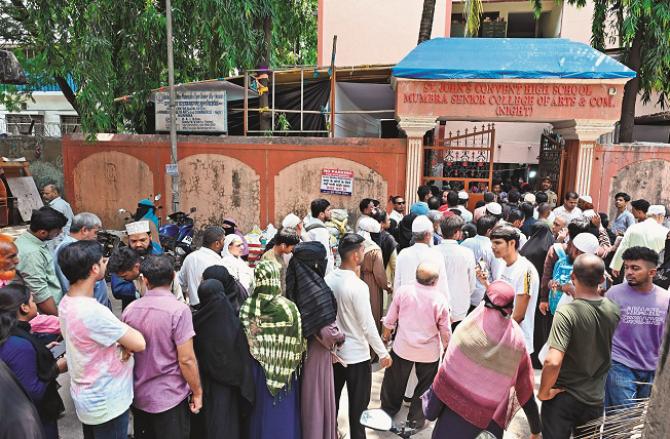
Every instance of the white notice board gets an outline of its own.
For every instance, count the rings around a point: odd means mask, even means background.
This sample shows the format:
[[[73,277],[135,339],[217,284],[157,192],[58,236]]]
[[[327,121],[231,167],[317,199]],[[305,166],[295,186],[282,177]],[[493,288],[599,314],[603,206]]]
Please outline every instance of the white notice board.
[[[176,131],[181,132],[200,132],[227,133],[227,100],[226,91],[194,91],[190,92],[176,91]],[[155,123],[157,131],[167,132],[170,128],[169,92],[156,92],[155,97]]]
[[[21,177],[6,177],[7,182],[12,195],[16,199],[19,212],[23,221],[30,221],[33,210],[41,208],[43,204],[39,191],[36,186],[34,179],[30,176],[23,176]]]

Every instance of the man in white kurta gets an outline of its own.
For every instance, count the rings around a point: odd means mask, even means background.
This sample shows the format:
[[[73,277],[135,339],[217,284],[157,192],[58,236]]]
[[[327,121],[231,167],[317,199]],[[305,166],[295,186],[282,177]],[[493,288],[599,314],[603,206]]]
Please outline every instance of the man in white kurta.
[[[199,299],[197,294],[197,290],[202,280],[202,275],[205,270],[211,266],[218,265],[223,265],[221,253],[225,237],[225,233],[223,228],[217,226],[207,227],[203,235],[203,243],[202,247],[186,256],[178,275],[178,280],[183,292],[187,293],[190,305],[195,306],[199,304]]]
[[[436,248],[431,246],[434,228],[433,223],[427,216],[420,215],[412,222],[412,231],[415,244],[402,250],[397,258],[394,288],[398,288],[404,285],[413,285],[416,281],[416,270],[420,263],[424,262],[428,262],[432,263],[439,268],[439,277],[437,285],[438,290],[449,300],[449,289],[444,261],[441,254]]]

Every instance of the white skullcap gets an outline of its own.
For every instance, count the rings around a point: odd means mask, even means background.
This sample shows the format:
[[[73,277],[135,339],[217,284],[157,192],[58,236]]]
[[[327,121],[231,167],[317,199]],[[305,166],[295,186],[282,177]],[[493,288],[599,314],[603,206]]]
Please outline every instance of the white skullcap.
[[[647,215],[650,216],[654,216],[661,215],[665,216],[666,215],[666,211],[665,206],[661,205],[650,205],[647,211]]]
[[[301,223],[300,218],[296,215],[292,213],[290,213],[283,219],[281,224],[282,228],[295,228]]]
[[[463,200],[467,200],[469,199],[469,195],[467,192],[463,191],[459,191],[458,194],[458,199]]]
[[[578,198],[590,204],[593,204],[593,201],[591,196],[587,195],[582,195]]]
[[[535,204],[536,202],[536,197],[534,194],[530,193],[525,193],[523,201],[531,204]]]
[[[150,228],[149,221],[138,221],[136,222],[128,223],[125,227],[128,235],[138,234],[143,233],[150,233]]]
[[[428,217],[424,215],[419,215],[421,216],[416,217],[412,223],[412,232],[415,233],[434,232],[434,227],[433,223]]]
[[[502,213],[502,206],[499,204],[495,202],[491,202],[491,203],[486,204],[486,209],[490,214],[497,215],[501,215]]]
[[[593,234],[589,233],[581,233],[576,236],[572,242],[575,247],[579,250],[584,253],[591,254],[595,254],[599,246],[598,240]]]
[[[370,217],[364,217],[358,222],[358,227],[359,231],[363,231],[371,233],[379,233],[381,229],[381,226],[379,222]]]

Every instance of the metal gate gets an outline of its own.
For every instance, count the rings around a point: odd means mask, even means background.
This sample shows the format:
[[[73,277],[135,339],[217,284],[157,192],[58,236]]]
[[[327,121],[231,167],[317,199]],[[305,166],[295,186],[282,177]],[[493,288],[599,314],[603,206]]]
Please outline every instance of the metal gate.
[[[465,190],[469,192],[483,192],[492,187],[495,135],[495,129],[494,124],[487,124],[480,127],[476,126],[471,130],[465,129],[463,133],[459,130],[455,133],[449,132],[445,137],[438,135],[433,145],[424,146],[424,169],[423,184],[434,184],[442,189]]]
[[[565,159],[565,141],[560,135],[549,130],[545,130],[541,136],[538,173],[540,179],[538,179],[538,189],[542,178],[547,177],[551,178],[554,189],[557,193],[560,201],[562,198],[562,193]]]

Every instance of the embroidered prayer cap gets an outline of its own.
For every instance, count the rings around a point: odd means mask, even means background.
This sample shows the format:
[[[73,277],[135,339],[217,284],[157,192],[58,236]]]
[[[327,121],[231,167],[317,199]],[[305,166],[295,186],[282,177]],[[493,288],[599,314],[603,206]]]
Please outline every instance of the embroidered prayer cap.
[[[665,206],[661,205],[650,205],[647,211],[647,215],[650,216],[656,216],[660,215],[664,216],[666,215],[666,211]]]
[[[495,215],[501,215],[502,213],[502,206],[497,203],[494,202],[486,204],[486,209],[490,214]]]
[[[299,217],[292,213],[290,213],[283,219],[281,224],[282,228],[295,228],[299,225],[301,221]]]
[[[136,222],[128,223],[125,227],[128,235],[131,235],[145,233],[150,233],[150,228],[149,221],[138,221]]]
[[[467,200],[469,199],[469,195],[467,192],[463,191],[459,191],[458,194],[458,199],[463,200]]]

